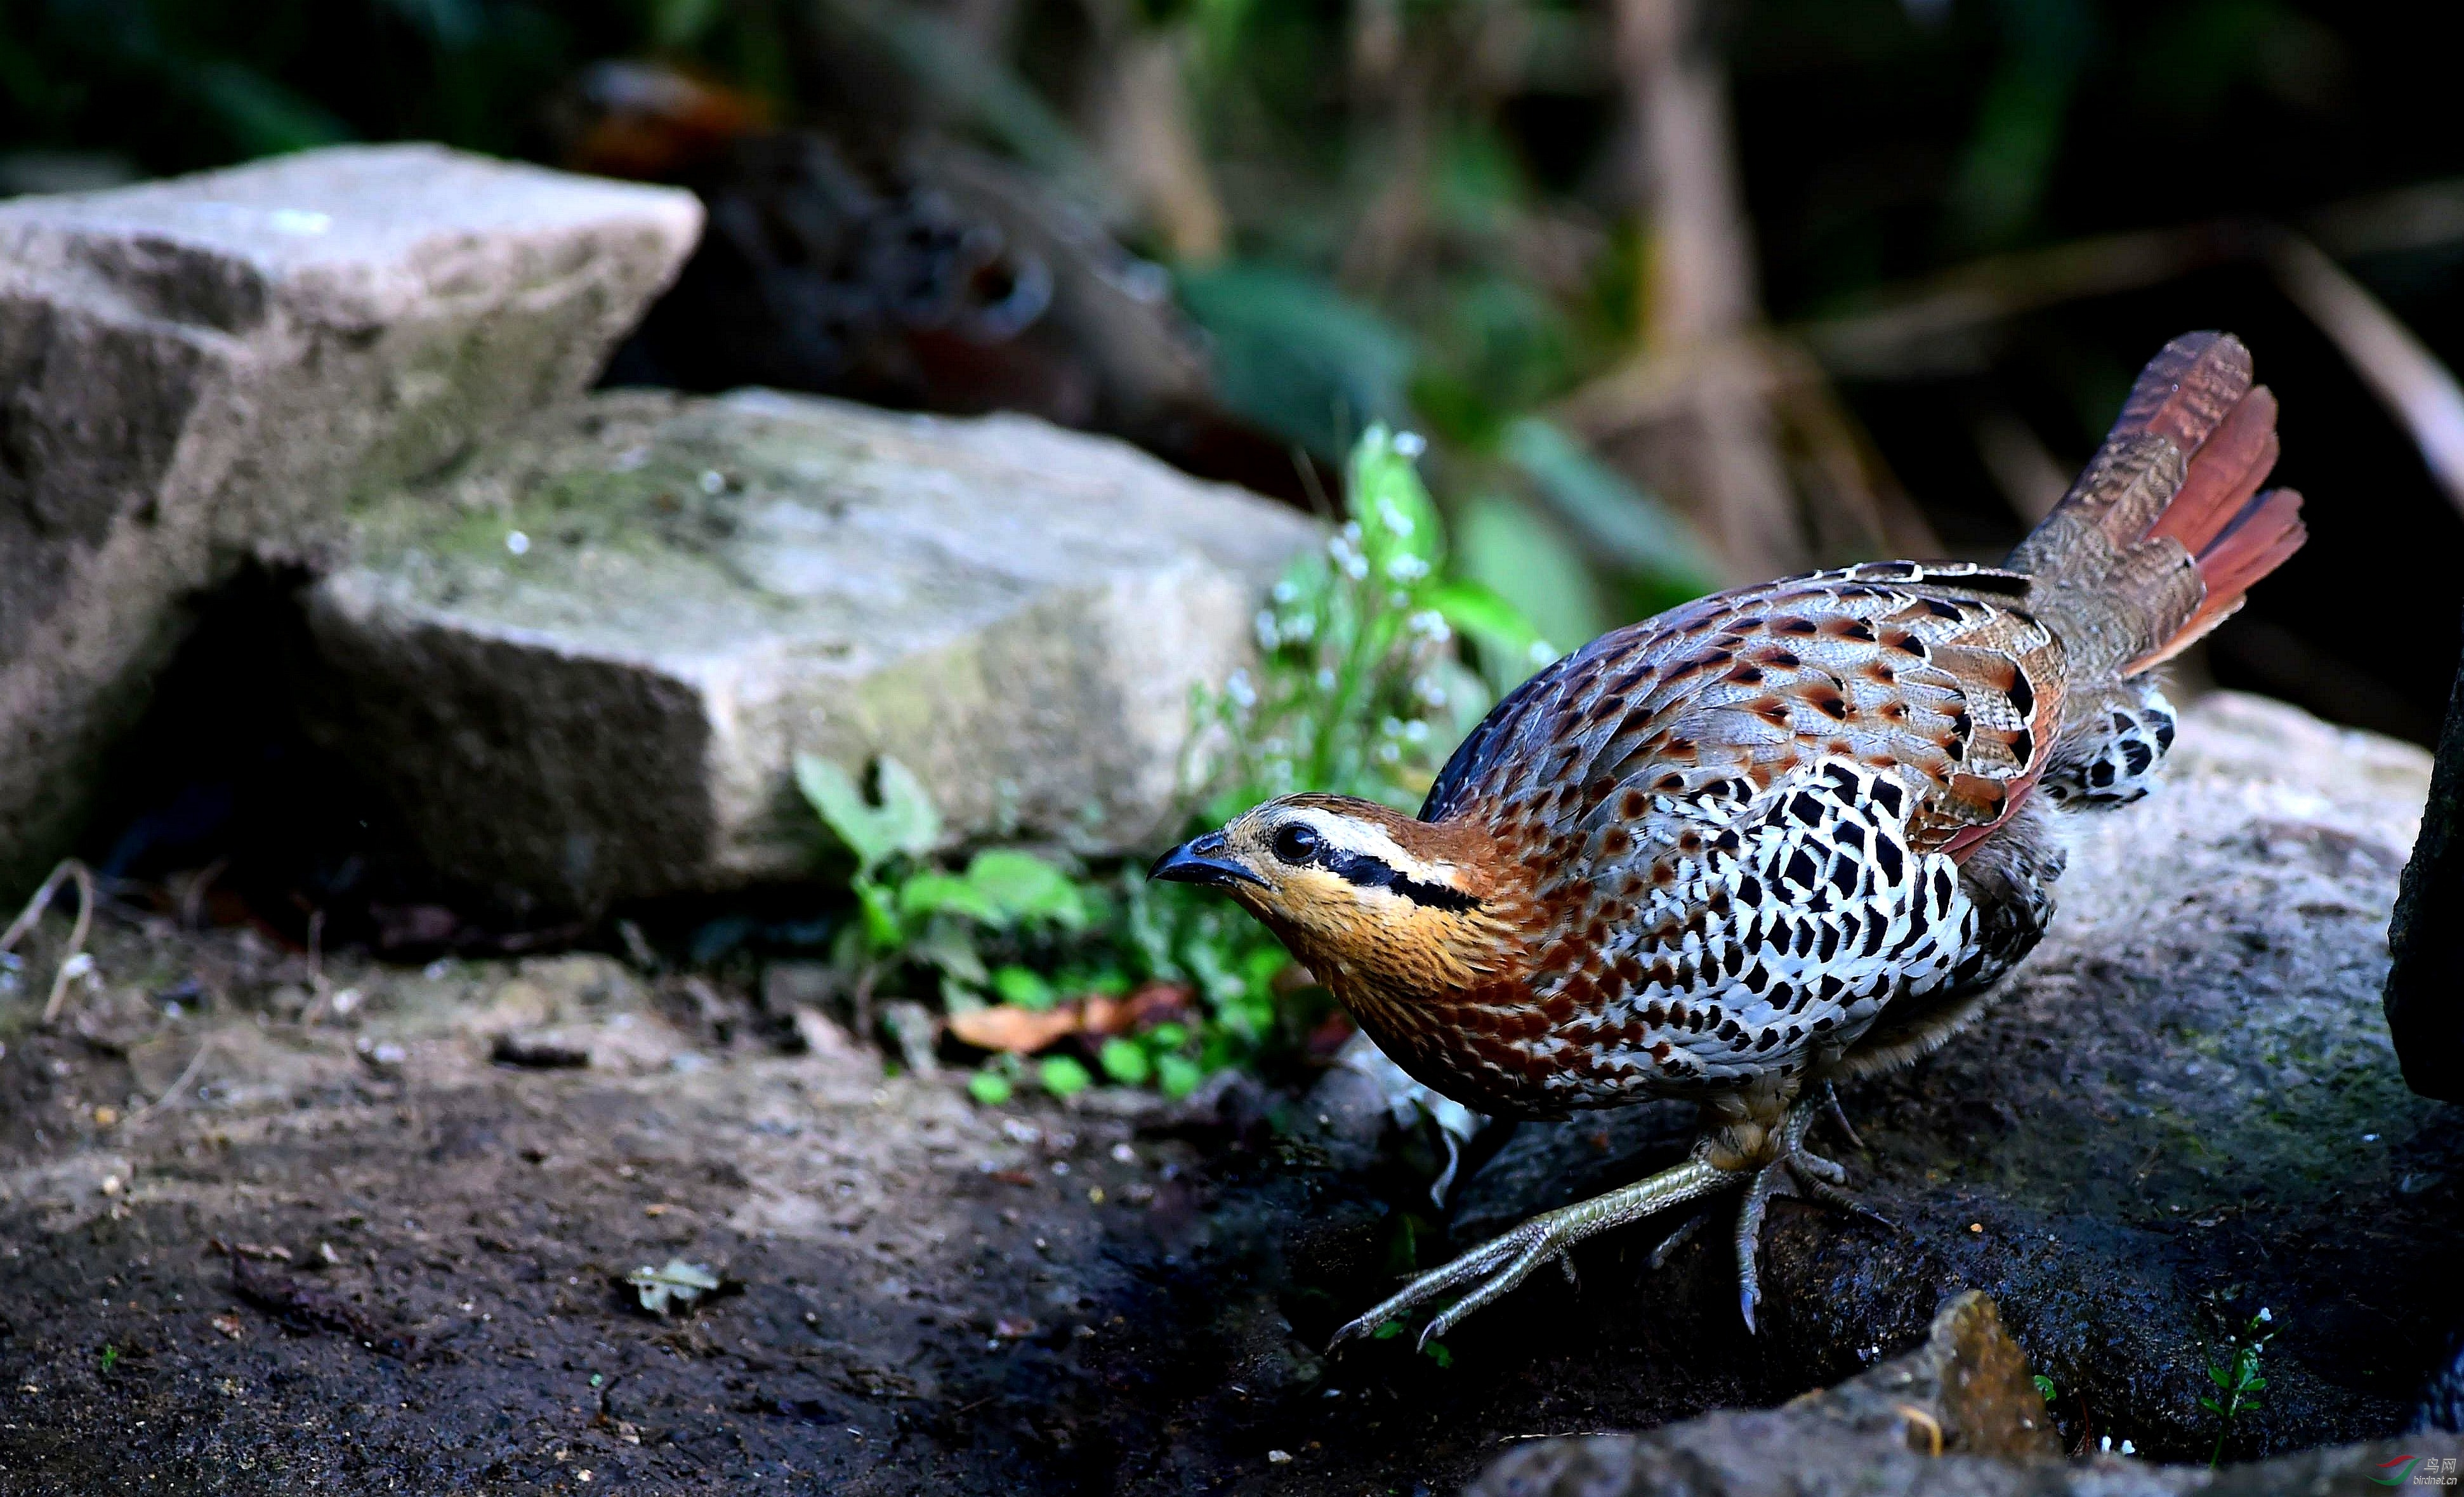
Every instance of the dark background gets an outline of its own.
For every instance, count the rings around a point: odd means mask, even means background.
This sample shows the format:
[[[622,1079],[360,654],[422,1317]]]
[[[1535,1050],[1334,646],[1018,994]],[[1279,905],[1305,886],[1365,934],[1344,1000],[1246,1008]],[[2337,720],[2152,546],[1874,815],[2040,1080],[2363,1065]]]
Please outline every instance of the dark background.
[[[1014,406],[1125,435],[1189,468],[1310,503],[1364,422],[1405,422],[1430,434],[1429,471],[1467,569],[1501,587],[1563,644],[1714,583],[1892,550],[1996,557],[2093,447],[2139,363],[2174,332],[2215,325],[2242,334],[2283,402],[2280,479],[2304,491],[2314,539],[2185,673],[2284,696],[2335,719],[2429,741],[2454,670],[2464,532],[2392,390],[2464,411],[2439,363],[2464,357],[2464,130],[2455,121],[2453,10],[2213,0],[9,0],[0,40],[0,190],[93,187],[336,142],[410,138],[695,187],[715,206],[712,243],[610,378],[708,387],[760,381],[954,411]],[[1743,347],[1796,383],[1771,406],[1798,511],[1792,534],[1738,541],[1718,485],[1695,482],[1702,435],[1615,394],[1619,377],[1659,370],[1692,400],[1696,343]],[[92,849],[117,867],[196,856],[180,818],[224,826],[252,785],[300,804],[284,744],[198,741],[182,730],[183,786],[147,774]],[[1711,194],[1674,187],[1687,162],[1646,123],[1668,75],[1632,38],[1649,16],[1674,17],[1679,72],[1706,84]],[[2370,368],[2351,318],[2302,295],[2294,262],[2317,266],[2425,354],[2417,366]],[[210,602],[198,688],[222,693],[265,642],[250,596]],[[1661,271],[1701,217],[1743,307]],[[1532,420],[1574,437],[1573,467],[1532,459],[1513,439]],[[1632,540],[1635,514],[1697,540],[1672,550]]]

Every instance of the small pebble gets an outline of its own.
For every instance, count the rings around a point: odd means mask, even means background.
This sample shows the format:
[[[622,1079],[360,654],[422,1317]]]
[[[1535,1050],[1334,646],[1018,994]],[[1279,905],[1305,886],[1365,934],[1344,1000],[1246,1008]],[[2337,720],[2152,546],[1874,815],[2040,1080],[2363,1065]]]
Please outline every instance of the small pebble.
[[[512,554],[518,557],[526,554],[531,547],[530,538],[522,531],[515,530],[508,532],[505,542],[507,550]]]
[[[1289,1452],[1279,1449],[1270,1449],[1267,1453],[1267,1459],[1270,1464],[1280,1464],[1291,1463],[1294,1458]]]

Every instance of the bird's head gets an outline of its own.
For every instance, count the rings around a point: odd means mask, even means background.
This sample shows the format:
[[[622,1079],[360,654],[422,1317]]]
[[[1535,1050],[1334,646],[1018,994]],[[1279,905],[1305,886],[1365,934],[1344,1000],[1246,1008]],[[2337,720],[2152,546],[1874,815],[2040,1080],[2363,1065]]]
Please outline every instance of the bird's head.
[[[1464,824],[1421,822],[1372,802],[1327,794],[1299,794],[1268,802],[1163,855],[1150,870],[1150,877],[1220,887],[1269,927],[1304,964],[1349,1001],[1367,987],[1396,998],[1467,988],[1497,973],[1522,950],[1513,910],[1522,903],[1498,876],[1494,847],[1485,830]]]

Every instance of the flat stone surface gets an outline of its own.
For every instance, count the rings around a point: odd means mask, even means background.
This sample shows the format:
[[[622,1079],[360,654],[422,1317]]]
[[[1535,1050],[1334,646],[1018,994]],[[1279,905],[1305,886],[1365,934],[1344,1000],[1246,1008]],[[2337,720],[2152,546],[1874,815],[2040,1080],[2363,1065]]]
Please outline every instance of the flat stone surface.
[[[363,487],[433,470],[523,413],[586,386],[611,345],[674,272],[699,232],[699,206],[685,192],[600,182],[419,145],[320,150],[202,175],[93,194],[18,199],[0,206],[0,892],[28,885],[77,831],[104,749],[143,706],[148,682],[184,634],[186,600],[223,582],[251,553],[281,557],[303,519]]]
[[[1844,1376],[1920,1331],[1941,1296],[1969,1287],[1991,1292],[2017,1341],[2059,1390],[2053,1407],[2071,1436],[2110,1434],[2170,1460],[2206,1459],[2217,1423],[2197,1402],[2233,1334],[2263,1307],[2272,1312],[2266,1401],[2235,1421],[2228,1458],[2399,1430],[2464,1310],[2453,1264],[2464,1227],[2464,1115],[2406,1090],[2380,1009],[2387,914],[2429,782],[2429,757],[2406,744],[2332,728],[2278,703],[2222,693],[2189,709],[2167,778],[2151,799],[2088,824],[2059,887],[2057,923],[2000,1004],[1911,1071],[1842,1090],[1868,1154],[1817,1127],[1816,1147],[1848,1166],[1853,1190],[1905,1229],[1898,1234],[1793,1201],[1775,1206],[1766,1233],[1762,1355],[1822,1381]],[[1566,1198],[1665,1166],[1682,1151],[1663,1119],[1641,1108],[1519,1134],[1463,1188],[1456,1239],[1464,1244]],[[1704,1307],[1705,1334],[1741,1341],[1726,1207],[1653,1278],[1641,1263],[1661,1233],[1648,1224],[1612,1238],[1584,1269],[1587,1303],[1614,1293]],[[1504,1317],[1565,1314],[1537,1279]]]
[[[825,840],[790,778],[799,752],[859,768],[887,754],[918,773],[941,808],[950,841],[1012,834],[1107,852],[1141,846],[1170,820],[1196,686],[1218,687],[1244,657],[1263,593],[1319,532],[1303,517],[1238,490],[1193,481],[1123,445],[1013,416],[960,420],[897,415],[819,399],[751,390],[713,401],[638,392],[605,394],[548,412],[441,480],[365,505],[311,603],[328,735],[390,792],[436,866],[576,906],[809,873]]]

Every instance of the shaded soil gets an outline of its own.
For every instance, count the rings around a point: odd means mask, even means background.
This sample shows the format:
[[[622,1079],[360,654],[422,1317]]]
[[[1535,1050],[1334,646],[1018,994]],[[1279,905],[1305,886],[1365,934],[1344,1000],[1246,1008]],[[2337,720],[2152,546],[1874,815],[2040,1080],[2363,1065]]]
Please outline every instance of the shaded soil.
[[[241,936],[106,930],[99,988],[73,993],[75,1024],[41,1032],[19,993],[0,1067],[0,1490],[11,1493],[249,1491],[1453,1491],[1513,1437],[1654,1424],[1716,1403],[1767,1400],[1803,1382],[1698,1313],[1606,1295],[1484,1318],[1454,1337],[1450,1369],[1384,1342],[1329,1362],[1313,1354],[1339,1315],[1373,1294],[1406,1225],[1369,1178],[1339,1176],[1315,1148],[1280,1139],[1257,1092],[1188,1112],[972,1108],[947,1078],[887,1078],[869,1051],[786,1055],[744,1031],[724,1046],[689,999],[591,957],[406,970],[336,966],[325,986],[358,994],[349,1018],[302,1025],[285,1012],[314,999],[300,961]],[[715,1266],[730,1287],[686,1315],[651,1316],[618,1280],[675,1256]],[[518,1069],[488,1063],[501,1034],[547,1035],[593,1056],[586,1069]],[[209,1032],[216,1042],[171,1104],[132,1118],[130,1104],[171,1084]],[[1586,1274],[1639,1274],[1630,1244],[1586,1260]]]
[[[1546,1273],[1449,1335],[1442,1363],[1397,1338],[1321,1356],[1329,1333],[1394,1280],[1538,1208],[1641,1176],[1684,1147],[1685,1110],[1659,1105],[1481,1137],[1448,1213],[1429,1202],[1430,1139],[1384,1136],[1385,1100],[1347,1071],[1278,1091],[1243,1080],[1177,1107],[1117,1092],[979,1110],[950,1075],[897,1075],[826,1022],[791,1023],[707,976],[644,975],[598,955],[318,967],[242,926],[195,935],[153,917],[107,917],[56,1027],[34,1022],[68,923],[55,913],[0,989],[0,1492],[631,1491],[1451,1493],[1522,1439],[1652,1427],[1720,1405],[1771,1404],[1913,1346],[1947,1293],[1983,1288],[2038,1373],[2067,1449],[2129,1439],[2145,1456],[2204,1464],[2218,1428],[2196,1400],[2249,1316],[2272,1308],[2267,1398],[2230,1430],[2228,1458],[2393,1436],[2464,1318],[2464,1111],[2406,1092],[2378,1011],[2386,916],[2427,775],[2419,755],[2240,698],[2190,714],[2168,791],[2077,847],[2061,922],[1997,1009],[1916,1068],[1845,1090],[1870,1153],[1817,1134],[1897,1231],[1780,1201],[1766,1235],[1764,1335],[1743,1332],[1724,1218],[1651,1274],[1652,1230],[1612,1232],[1575,1252],[1576,1286]],[[682,1314],[646,1312],[623,1276],[674,1259],[711,1266],[724,1288]]]

